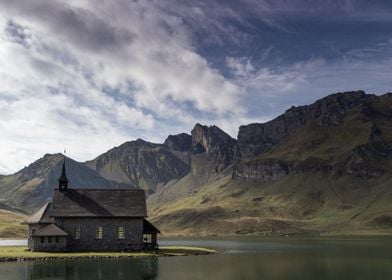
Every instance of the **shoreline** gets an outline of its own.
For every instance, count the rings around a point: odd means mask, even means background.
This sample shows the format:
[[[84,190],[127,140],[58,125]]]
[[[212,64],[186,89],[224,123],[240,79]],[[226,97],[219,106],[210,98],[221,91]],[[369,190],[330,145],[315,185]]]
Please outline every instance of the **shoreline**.
[[[139,258],[160,257],[183,256],[206,255],[219,253],[215,250],[206,248],[187,246],[161,246],[158,253],[152,252],[78,252],[34,252],[28,251],[26,246],[0,246],[0,262],[11,262],[34,261],[50,261],[63,260],[86,259],[104,259],[127,258]]]
[[[325,232],[309,233],[295,234],[282,232],[272,233],[261,233],[257,232],[253,233],[249,233],[217,234],[192,234],[170,233],[166,233],[164,237],[160,238],[163,240],[167,239],[180,238],[195,238],[218,237],[247,237],[245,236],[254,237],[309,237],[364,237],[392,237],[392,231],[376,232],[361,231],[357,232],[344,232],[340,233],[334,232]],[[27,238],[20,238],[16,237],[12,238],[1,238],[0,236],[0,241],[6,241],[10,240],[15,241],[25,241],[25,239],[27,243]],[[26,246],[24,245],[11,245],[14,246]],[[1,245],[0,243],[0,247],[9,245]]]

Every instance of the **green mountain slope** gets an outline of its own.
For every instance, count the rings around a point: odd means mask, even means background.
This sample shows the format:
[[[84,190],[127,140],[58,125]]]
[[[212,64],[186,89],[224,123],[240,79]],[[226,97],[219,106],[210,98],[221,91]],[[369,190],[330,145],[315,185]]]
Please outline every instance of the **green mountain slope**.
[[[4,176],[0,178],[0,201],[5,209],[12,209],[24,212],[31,212],[42,206],[45,203],[51,200],[53,194],[54,188],[58,186],[58,179],[61,173],[62,162],[64,158],[62,154],[47,155],[12,175]],[[85,166],[85,164],[77,162],[67,157],[66,161],[67,171],[67,175],[70,182],[70,187],[101,188],[129,188],[129,185],[119,183],[111,181],[102,177],[96,172]]]
[[[310,233],[314,234],[343,233],[392,233],[392,168],[392,94],[380,96],[368,95],[362,92],[350,92],[331,95],[311,105],[291,109],[281,116],[265,124],[252,124],[240,128],[236,153],[233,165],[233,172],[210,179],[204,184],[194,188],[192,179],[188,177],[166,187],[149,198],[149,205],[154,222],[167,232],[175,234],[223,234],[234,233],[299,234]]]
[[[26,216],[22,214],[7,210],[0,209],[0,238],[7,238],[11,239],[20,238],[26,238],[27,236],[27,227],[28,226],[20,224],[26,219]]]
[[[310,174],[295,174],[289,175],[277,181],[271,181],[266,183],[248,182],[233,180],[229,175],[204,185],[196,190],[190,191],[178,198],[173,193],[179,186],[174,185],[161,196],[155,195],[149,198],[149,209],[151,218],[164,232],[172,234],[222,234],[245,233],[282,234],[326,234],[369,233],[373,234],[382,233],[392,233],[392,208],[390,204],[392,197],[391,176],[386,176],[368,181],[364,179],[345,176],[338,178],[330,178],[326,173],[319,172]]]
[[[161,185],[184,176],[189,172],[190,150],[191,139],[189,135],[184,134],[171,136],[166,140],[165,144],[156,144],[147,142],[140,139],[135,141],[127,142],[118,147],[112,149],[93,160],[86,162],[87,166],[95,170],[101,175],[106,178],[117,182],[130,184],[136,187],[143,188],[149,193],[153,193]]]

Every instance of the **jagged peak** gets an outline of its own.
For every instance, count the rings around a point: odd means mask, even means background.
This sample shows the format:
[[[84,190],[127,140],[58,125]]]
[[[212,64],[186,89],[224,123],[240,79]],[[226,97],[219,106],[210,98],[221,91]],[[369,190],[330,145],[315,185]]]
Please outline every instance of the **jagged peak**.
[[[192,136],[186,133],[182,133],[174,135],[170,135],[165,139],[164,144],[167,147],[175,151],[190,151],[192,146]]]
[[[113,150],[117,150],[123,148],[137,146],[151,146],[160,145],[160,144],[149,142],[143,139],[139,138],[135,139],[137,140],[127,141],[120,145],[108,151],[109,152]]]
[[[55,158],[60,157],[58,158],[63,157],[66,156],[61,153],[57,153],[49,154],[51,153],[47,153],[42,157],[45,158]]]
[[[240,130],[249,127],[253,126],[266,125],[278,119],[283,117],[285,115],[304,110],[325,104],[336,102],[339,104],[344,104],[350,102],[349,104],[352,105],[363,100],[364,98],[377,96],[372,94],[368,94],[362,90],[356,90],[358,91],[353,91],[339,92],[331,94],[316,101],[309,105],[293,106],[286,110],[284,114],[282,114],[275,118],[269,121],[262,123],[252,123],[240,126]]]
[[[349,103],[354,103],[361,100],[365,97],[375,96],[371,94],[366,94],[366,92],[362,90],[357,91],[337,92],[320,99],[309,105],[294,107],[296,109],[315,106],[322,104],[334,102],[341,104],[351,102]],[[291,108],[286,111],[286,112],[291,110]]]
[[[205,125],[201,125],[200,123],[197,123],[191,131],[192,137],[194,137],[196,133],[202,133],[210,135],[215,135],[220,137],[221,138],[229,138],[235,140],[235,139],[230,136],[230,135],[220,128],[218,126],[214,125],[209,126]]]
[[[150,142],[143,140],[145,139],[139,138],[138,138],[132,142],[141,143],[148,143]]]
[[[360,90],[358,91],[339,92],[327,96],[309,105],[289,108],[285,113],[270,121],[265,123],[255,123],[240,127],[238,135],[238,148],[237,160],[242,159],[255,157],[263,154],[269,151],[273,147],[280,143],[304,127],[311,123],[320,127],[326,127],[337,126],[344,122],[348,116],[354,115],[359,116],[363,119],[371,118],[374,109],[372,104],[378,104],[383,100],[383,96],[368,94]],[[384,112],[388,106],[388,104],[384,103]]]
[[[214,125],[210,126],[202,125],[199,123],[197,123],[191,132],[192,136],[192,150],[193,154],[195,154],[207,152],[208,154],[215,153],[219,150],[228,148],[230,150],[232,149],[236,142],[237,141],[228,134],[218,127]]]
[[[72,160],[72,159],[60,153],[53,153],[55,154],[46,153],[44,156],[29,164],[26,168],[28,168],[35,165],[40,164],[52,162],[52,163],[56,164],[65,158],[68,159]]]

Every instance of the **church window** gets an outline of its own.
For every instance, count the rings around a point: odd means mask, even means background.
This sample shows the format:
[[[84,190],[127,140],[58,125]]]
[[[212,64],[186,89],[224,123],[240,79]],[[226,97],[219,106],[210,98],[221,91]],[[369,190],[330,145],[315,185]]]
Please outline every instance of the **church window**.
[[[151,234],[143,234],[143,237],[144,243],[152,243],[152,238]]]
[[[119,226],[118,229],[118,239],[125,239],[125,231],[123,226]]]
[[[96,228],[96,239],[103,239],[103,228],[104,227],[100,226]]]
[[[75,240],[79,240],[80,238],[80,227],[75,227],[74,230],[74,238]]]

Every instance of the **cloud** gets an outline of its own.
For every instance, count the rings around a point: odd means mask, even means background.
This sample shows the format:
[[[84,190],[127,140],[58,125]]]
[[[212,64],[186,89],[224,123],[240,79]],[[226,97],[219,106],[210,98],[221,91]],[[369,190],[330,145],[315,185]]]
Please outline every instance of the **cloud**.
[[[365,1],[335,0],[309,2],[304,0],[287,1],[253,0],[234,1],[178,0],[161,1],[155,0],[146,1],[40,0],[31,1],[13,0],[0,0],[0,130],[2,134],[0,141],[0,173],[15,171],[47,152],[61,152],[65,145],[71,156],[81,160],[89,159],[108,149],[125,141],[137,138],[161,142],[167,135],[190,130],[196,122],[219,125],[235,137],[239,125],[271,118],[292,105],[308,103],[330,92],[358,88],[379,92],[390,87],[390,39],[380,26],[392,18],[390,4],[380,1],[371,5]]]
[[[161,140],[168,131],[161,128],[178,127],[189,130],[194,123],[206,113],[211,119],[234,118],[244,112],[240,97],[241,92],[237,85],[224,77],[196,52],[187,28],[178,16],[163,13],[154,2],[118,1],[115,6],[109,1],[103,1],[98,5],[93,1],[38,1],[29,2],[21,1],[1,1],[0,41],[0,97],[2,116],[0,120],[0,128],[4,133],[1,143],[0,157],[7,160],[0,172],[16,170],[46,152],[61,151],[65,145],[80,160],[88,159],[109,148],[126,140],[143,137],[149,140]]]
[[[369,93],[380,94],[391,91],[392,82],[389,78],[392,74],[392,60],[389,55],[381,61],[374,58],[378,56],[379,50],[368,51],[361,49],[353,49],[343,54],[342,59],[329,61],[321,58],[307,60],[276,68],[252,66],[252,71],[242,71],[238,73],[238,69],[246,69],[248,64],[254,65],[248,58],[229,58],[230,63],[228,64],[238,85],[244,90],[246,103],[249,115],[260,116],[260,122],[264,119],[271,119],[277,116],[293,105],[297,106],[311,103],[331,93],[359,90],[364,90]],[[369,54],[374,55],[371,60]],[[383,43],[380,49],[385,47]],[[362,55],[365,51],[366,56]]]
[[[250,59],[245,57],[236,58],[232,57],[226,57],[226,63],[228,67],[232,70],[234,75],[238,77],[246,77],[252,74],[255,70],[253,65],[252,64]]]

